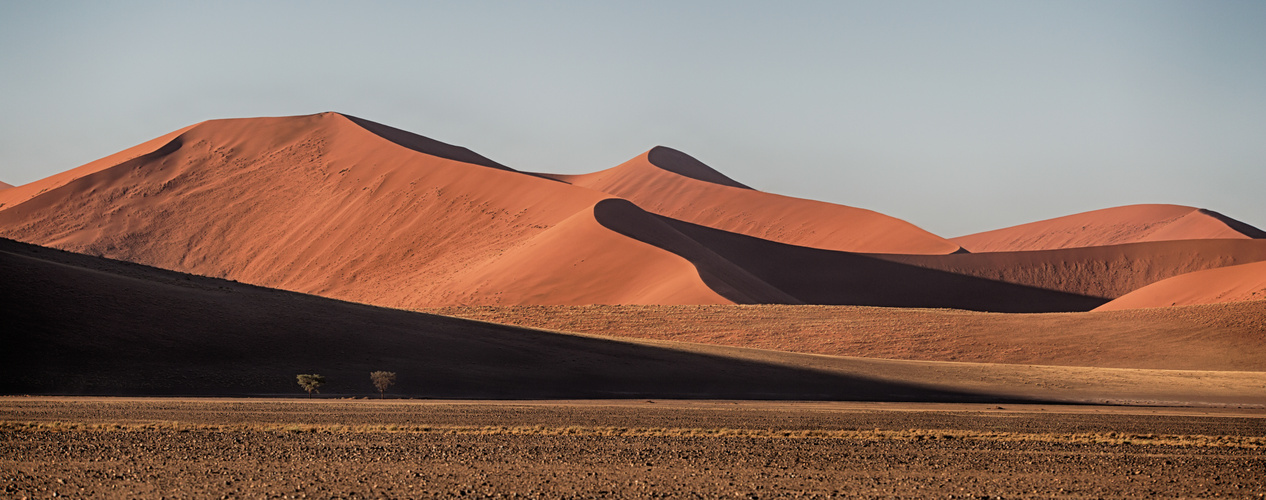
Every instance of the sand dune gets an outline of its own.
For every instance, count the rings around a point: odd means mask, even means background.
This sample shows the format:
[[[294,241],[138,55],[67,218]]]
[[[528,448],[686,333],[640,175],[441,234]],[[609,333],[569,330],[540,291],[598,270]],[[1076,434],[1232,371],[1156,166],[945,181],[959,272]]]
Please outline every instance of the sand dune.
[[[760,192],[732,180],[684,153],[665,147],[657,147],[615,168],[584,175],[549,175],[571,184],[600,191],[629,200],[649,212],[709,227],[793,245],[834,250],[871,253],[948,254],[960,250],[957,245],[904,221],[868,210]]]
[[[788,303],[796,300],[763,282],[625,200],[607,198],[508,251],[469,278],[496,292],[504,304],[591,304],[646,304],[665,303],[708,304],[765,302]]]
[[[2,190],[14,187],[13,185],[0,181],[0,190]]]
[[[64,172],[10,189],[5,190],[0,195],[0,209],[10,208],[51,190],[59,188],[75,180],[138,158],[142,156],[153,154],[161,148],[170,145],[172,141],[183,133],[197,126],[193,125],[170,133]]]
[[[355,118],[327,113],[303,117],[208,121],[112,157],[125,158],[147,148],[153,151],[109,167],[109,158],[25,187],[42,194],[0,212],[0,230],[5,236],[74,251],[277,288],[387,306],[525,303],[710,303],[727,301],[705,287],[689,262],[670,253],[612,233],[593,222],[593,206],[610,195],[516,172],[465,150]],[[659,271],[636,275],[641,281],[620,281],[618,273],[645,268]]]
[[[1209,210],[1177,205],[1150,204],[1125,206],[1092,211],[959,237],[950,240],[973,252],[1002,252],[1058,249],[1112,245],[1143,242],[1201,239],[1233,239],[1266,238],[1266,232]]]
[[[250,286],[0,240],[0,272],[8,278],[0,283],[0,312],[6,319],[0,363],[0,393],[121,394],[302,394],[293,380],[296,373],[321,373],[330,379],[323,394],[368,394],[368,371],[386,369],[400,374],[395,393],[415,396],[482,398],[627,398],[632,397],[867,400],[884,401],[1046,401],[1154,404],[1266,404],[1258,388],[1266,382],[1266,374],[1247,372],[1144,370],[916,362],[837,357],[659,341],[561,334],[362,305]]]
[[[1266,240],[1231,239],[1165,241],[1039,251],[962,254],[935,257],[915,256],[877,256],[886,260],[963,275],[1105,299],[1115,298],[1157,281],[1190,272],[1266,260]]]
[[[793,246],[664,218],[665,222],[766,283],[807,304],[950,308],[1000,312],[1051,312],[1086,311],[1133,290],[1159,280],[1196,270],[1266,260],[1266,240],[1194,240],[1031,252],[936,255],[857,254]]]
[[[1244,302],[1087,313],[1006,314],[943,309],[892,308],[806,305],[588,306],[448,307],[422,311],[492,322],[598,335],[690,342],[827,355],[914,360],[1156,369],[1266,371],[1266,300]]]
[[[997,245],[1023,247],[1026,251],[960,253],[958,246],[901,220],[861,209],[754,191],[680,152],[660,146],[615,168],[574,176],[521,173],[469,150],[355,117],[326,113],[297,117],[215,120],[197,124],[72,170],[0,192],[0,237],[206,276],[382,306],[412,308],[470,305],[698,304],[761,303],[947,308],[1002,312],[1087,311],[1150,284],[1185,273],[1266,260],[1266,239],[1252,239],[1259,231],[1213,212],[1169,205],[1142,205],[1080,214],[964,238],[996,250]]]
[[[1182,274],[1135,290],[1097,308],[1104,311],[1128,309],[1149,308],[1248,301],[1266,301],[1266,262],[1256,262]]]

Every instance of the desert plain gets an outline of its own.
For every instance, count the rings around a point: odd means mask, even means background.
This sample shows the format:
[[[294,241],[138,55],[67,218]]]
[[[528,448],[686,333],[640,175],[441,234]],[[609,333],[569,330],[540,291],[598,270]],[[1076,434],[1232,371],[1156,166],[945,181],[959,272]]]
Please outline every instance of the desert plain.
[[[1204,497],[1256,497],[1266,489],[1266,232],[1213,210],[1165,204],[1112,207],[949,239],[868,209],[762,193],[679,151],[657,146],[619,166],[578,176],[519,171],[469,150],[349,115],[323,113],[296,117],[217,120],[196,124],[60,174],[15,187],[0,183],[0,341],[0,468],[5,497],[722,497]],[[296,374],[324,374],[327,383],[310,395],[296,384]],[[367,375],[381,369],[398,375],[380,395]]]

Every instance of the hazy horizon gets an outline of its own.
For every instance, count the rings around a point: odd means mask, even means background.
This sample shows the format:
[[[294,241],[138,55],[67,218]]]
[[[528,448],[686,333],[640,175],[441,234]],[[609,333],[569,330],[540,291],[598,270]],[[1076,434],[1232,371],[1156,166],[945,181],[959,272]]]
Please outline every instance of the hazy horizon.
[[[141,2],[0,4],[0,61],[6,69],[4,114],[0,114],[0,181],[18,185],[61,172],[193,123],[210,119],[343,112],[465,147],[518,170],[575,173],[607,169],[660,144],[684,151],[737,181],[761,190],[871,209],[950,237],[1080,212],[1134,203],[1171,203],[1207,208],[1266,230],[1266,139],[1266,4],[1253,2],[964,2],[804,3],[776,6],[660,2],[623,5],[576,3],[375,3],[370,6],[320,2],[180,4]]]

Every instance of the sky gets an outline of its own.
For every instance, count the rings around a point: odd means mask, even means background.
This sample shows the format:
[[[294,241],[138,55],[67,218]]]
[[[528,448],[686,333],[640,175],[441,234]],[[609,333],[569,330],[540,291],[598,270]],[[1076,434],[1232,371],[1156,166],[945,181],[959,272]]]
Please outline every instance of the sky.
[[[1207,208],[1266,229],[1266,1],[865,1],[861,2],[480,2],[0,2],[0,181],[19,185],[68,169],[206,119],[343,112],[463,146],[519,170],[578,174],[610,168],[659,144],[682,150],[734,179],[760,190],[877,210],[950,237],[1101,208],[1140,203],[1171,203]]]

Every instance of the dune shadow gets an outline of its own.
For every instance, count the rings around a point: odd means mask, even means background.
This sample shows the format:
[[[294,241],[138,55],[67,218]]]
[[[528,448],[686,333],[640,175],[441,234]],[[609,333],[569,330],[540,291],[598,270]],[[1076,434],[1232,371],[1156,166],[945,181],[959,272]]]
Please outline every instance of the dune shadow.
[[[666,238],[659,232],[646,230],[645,224],[630,222],[625,200],[604,200],[594,207],[595,216],[604,227],[679,255],[701,267],[701,276],[712,289],[732,300],[743,302],[742,297],[731,293],[732,284],[718,282],[707,269],[716,265],[710,255],[700,255],[700,248],[705,248],[771,286],[807,304],[938,308],[949,308],[996,312],[1060,312],[1087,311],[1109,301],[1104,298],[1082,295],[993,280],[898,262],[879,256],[796,246],[725,231],[651,214],[687,238]],[[949,256],[918,256],[929,259],[944,258]],[[698,244],[682,244],[683,240]]]
[[[441,142],[430,138],[392,127],[349,115],[341,114],[347,119],[372,133],[398,145],[417,152],[446,159],[509,171],[515,170],[476,153],[466,148]]]
[[[663,146],[656,146],[647,152],[647,161],[660,168],[683,176],[706,182],[732,187],[751,190],[751,188],[728,177],[689,155],[681,151]]]
[[[1029,399],[893,381],[795,365],[796,354],[776,363],[725,354],[741,351],[718,346],[684,349],[604,338],[563,334],[357,304],[172,272],[0,239],[0,308],[6,323],[0,365],[0,394],[152,395],[303,395],[294,378],[297,373],[321,373],[329,379],[324,394],[367,395],[374,392],[367,373],[381,369],[400,374],[394,393],[418,397],[473,398],[687,398],[894,401],[1033,402]]]
[[[1202,213],[1218,220],[1234,230],[1253,239],[1266,239],[1266,232],[1256,227],[1224,215],[1215,211],[1204,209],[1197,209]]]

